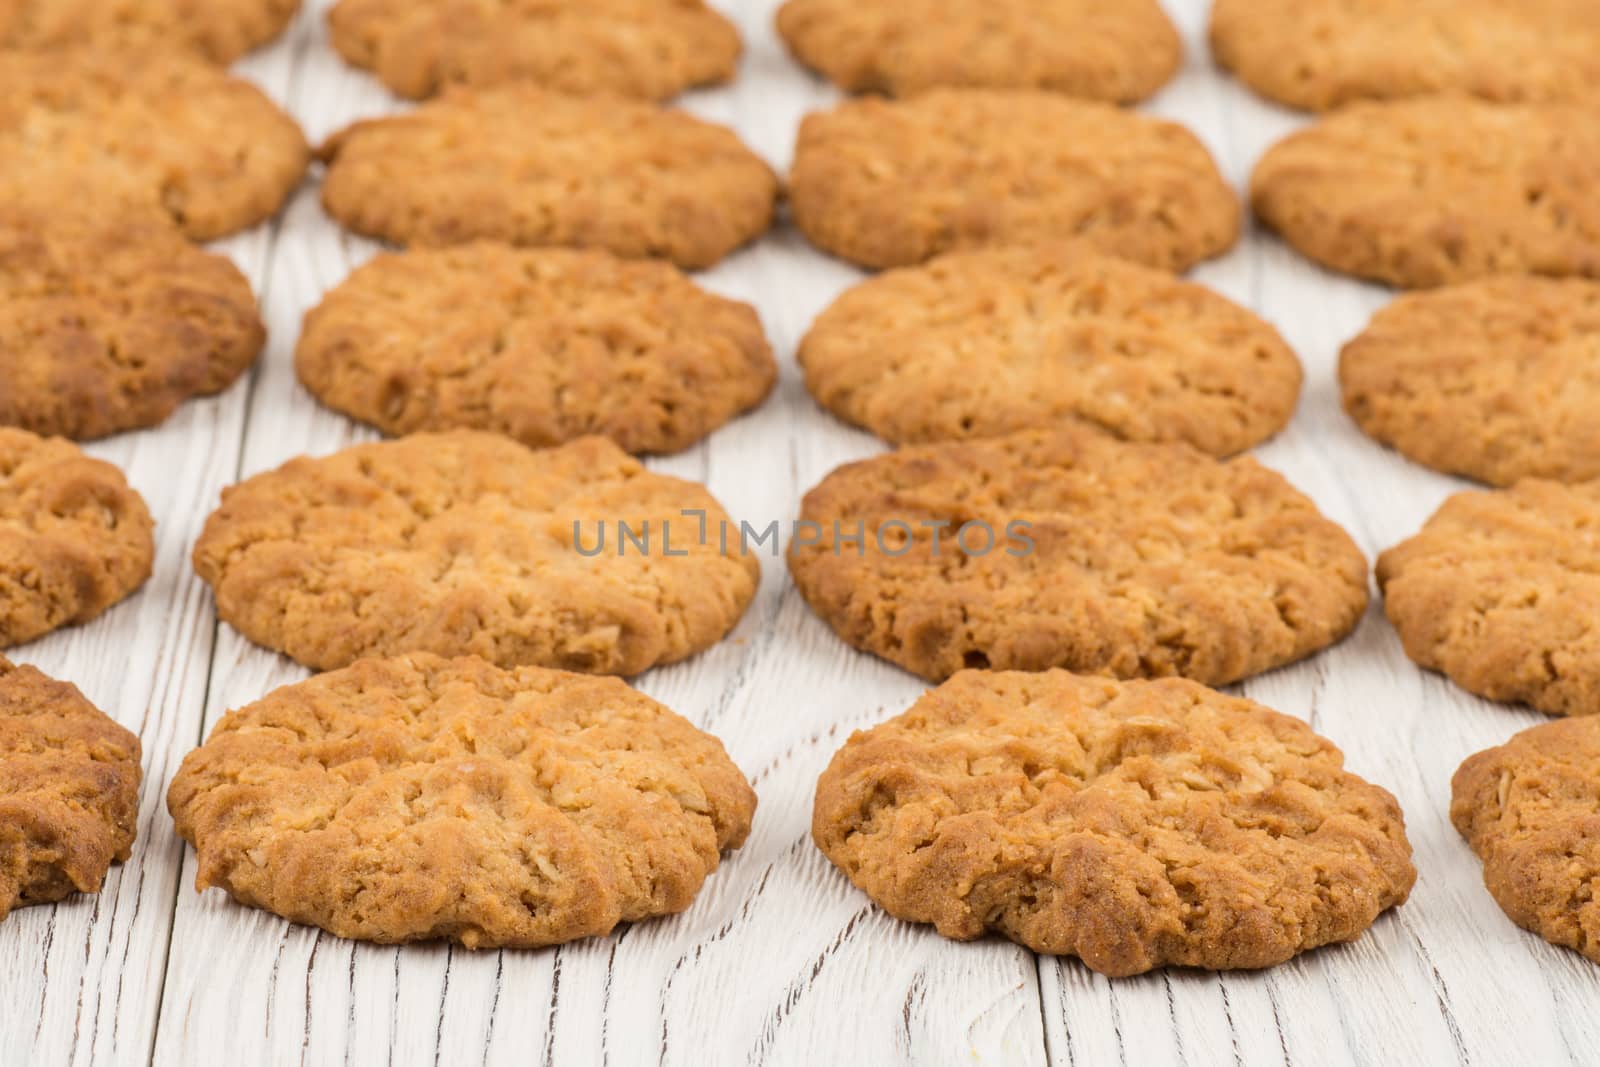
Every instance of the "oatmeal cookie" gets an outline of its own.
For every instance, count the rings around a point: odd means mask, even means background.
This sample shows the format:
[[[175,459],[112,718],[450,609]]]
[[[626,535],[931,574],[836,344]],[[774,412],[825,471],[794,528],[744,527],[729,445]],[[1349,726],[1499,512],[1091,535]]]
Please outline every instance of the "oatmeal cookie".
[[[1570,485],[1528,478],[1507,490],[1462,493],[1449,498],[1418,534],[1379,556],[1376,572],[1387,612],[1410,658],[1425,668],[1440,671],[1468,691],[1493,700],[1524,703],[1549,714],[1582,715],[1600,713],[1600,480]]]
[[[392,434],[459,428],[492,430],[539,448],[589,434],[604,435],[632,453],[681,451],[765,398],[776,379],[776,365],[753,308],[704,291],[667,263],[623,260],[604,252],[555,249],[521,250],[488,242],[378,256],[329,293],[308,315],[295,355],[300,381],[325,404]]]
[[[451,85],[492,85],[519,81],[578,95],[611,94],[654,100],[667,99],[689,88],[726,82],[733,77],[742,47],[738,31],[730,21],[701,0],[523,0],[489,3],[471,0],[339,0],[328,16],[333,46],[353,65],[373,71],[391,91],[418,100]]]
[[[445,655],[477,655],[503,666],[537,665],[628,676],[708,648],[733,628],[754,595],[759,575],[758,561],[718,535],[731,520],[701,485],[649,472],[609,441],[593,436],[538,453],[493,433],[457,431],[362,445],[319,459],[302,457],[224,491],[221,507],[208,519],[192,554],[196,570],[215,592],[218,614],[248,637],[317,670],[341,667],[365,656],[424,651]]]
[[[778,189],[776,175],[728,129],[675,110],[613,98],[577,98],[524,86],[488,90],[456,89],[408,114],[360,122],[335,135],[322,152],[329,165],[321,196],[328,213],[352,231],[398,244],[447,245],[487,239],[518,245],[558,245],[604,249],[624,257],[663,257],[687,269],[706,268],[766,231],[772,221]]]
[[[1183,676],[1209,684],[1224,685],[1296,660],[1337,642],[1356,625],[1367,603],[1366,561],[1348,535],[1277,474],[1244,457],[1222,462],[1182,445],[1125,443],[1086,427],[1069,425],[990,439],[909,448],[837,469],[807,495],[789,555],[790,570],[803,597],[843,640],[935,681],[965,667],[1042,670],[1053,667],[1123,677]]]
[[[1183,441],[1212,454],[1227,456],[1262,442],[1288,425],[1303,377],[1298,360],[1271,325],[1208,289],[1077,246],[1039,246],[946,254],[922,266],[888,271],[849,290],[819,317],[800,345],[798,359],[813,397],[837,416],[896,444],[991,436],[1081,419],[1126,440]]]
[[[32,667],[15,665],[0,656],[0,920],[16,907],[58,901],[74,892],[97,893],[112,862],[127,861],[136,835],[141,753],[139,739],[93,706],[73,685],[50,678]]]
[[[1402,287],[1422,289],[1501,273],[1600,277],[1600,203],[1591,193],[1600,176],[1600,112],[1578,105],[1501,105],[1455,96],[1351,106],[1287,138],[1266,152],[1252,175],[1251,196],[1256,214],[1301,253],[1330,269]]]
[[[723,853],[744,843],[757,802],[753,790],[716,739],[618,680],[537,668],[499,669],[477,658],[446,659],[420,654],[387,660],[371,659],[285,687],[223,717],[203,746],[186,756],[167,794],[178,831],[198,852],[197,889],[221,887],[240,902],[350,938],[387,943],[446,938],[474,948],[543,946],[607,933],[618,924],[686,910]]]
[[[132,593],[150,576],[154,551],[153,523],[144,502],[113,465],[88,457],[72,443],[58,438],[45,439],[20,429],[0,427],[0,649],[29,641],[61,627],[87,622]]]
[[[1118,978],[1169,965],[1224,969],[1267,967],[1318,946],[1357,939],[1384,910],[1405,902],[1416,878],[1400,808],[1391,794],[1344,769],[1341,751],[1297,719],[1182,679],[1122,682],[1058,672],[963,672],[925,695],[903,715],[849,738],[817,783],[812,838],[829,859],[890,914],[965,941],[993,931],[1038,952],[1079,956],[1091,969]]]
[[[1452,822],[1482,861],[1485,885],[1510,919],[1554,944],[1572,949],[1600,964],[1600,804],[1595,785],[1600,779],[1600,717],[1549,722],[1520,732],[1507,743],[1467,758],[1453,777]]]

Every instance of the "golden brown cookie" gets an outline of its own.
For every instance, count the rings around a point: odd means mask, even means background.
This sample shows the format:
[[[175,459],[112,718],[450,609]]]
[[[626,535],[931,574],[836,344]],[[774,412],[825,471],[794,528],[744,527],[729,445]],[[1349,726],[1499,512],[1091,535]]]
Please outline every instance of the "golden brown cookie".
[[[223,491],[222,505],[208,520],[192,554],[196,571],[214,590],[219,615],[251,639],[317,670],[344,666],[363,656],[425,651],[445,655],[477,655],[503,666],[537,665],[627,676],[686,657],[719,641],[737,622],[753,596],[760,575],[756,557],[720,543],[719,529],[730,520],[702,485],[648,472],[613,444],[595,436],[536,453],[498,434],[458,431],[356,446],[322,459],[303,457]]]
[[[1217,62],[1263,96],[1301,109],[1328,110],[1360,99],[1408,97],[1440,92],[1459,92],[1499,101],[1570,99],[1588,94],[1600,78],[1600,24],[1592,0],[1216,0],[1212,9],[1210,41]]]
[[[474,657],[449,660],[420,654],[396,659],[369,660],[277,690],[223,718],[203,746],[187,755],[167,794],[179,833],[198,854],[197,889],[220,886],[240,902],[346,937],[388,943],[448,938],[473,948],[542,946],[608,933],[615,925],[686,910],[725,850],[739,848],[749,832],[757,798],[718,740],[620,681],[537,668],[502,670]]]
[[[160,206],[192,239],[211,239],[242,229],[274,215],[304,174],[309,153],[297,125],[258,89],[197,59],[157,53],[112,54],[82,49],[33,53],[0,53],[0,180],[53,185],[58,176],[136,191],[148,204]]]
[[[88,45],[100,52],[138,53],[158,49],[179,49],[224,65],[281,35],[299,8],[299,0],[0,0],[0,49],[41,50]]]
[[[1380,555],[1376,569],[1387,615],[1398,631],[1408,656],[1423,667],[1442,672],[1468,691],[1493,700],[1525,703],[1548,714],[1581,715],[1600,713],[1600,532],[1600,480],[1570,486],[1528,478],[1508,490],[1463,493],[1450,497],[1417,535]]]
[[[651,100],[666,99],[692,87],[726,82],[733,77],[742,47],[738,31],[730,21],[701,0],[540,0],[512,3],[457,0],[340,0],[328,15],[333,45],[351,64],[373,71],[394,92],[413,99],[429,96],[450,85],[488,85],[523,82],[578,95],[613,94]]]
[[[957,0],[788,0],[777,13],[778,30],[798,59],[850,92],[881,92],[904,96],[942,87],[1031,88],[1117,103],[1134,103],[1150,96],[1171,78],[1182,60],[1182,45],[1175,27],[1155,0]]]
[[[1212,454],[1230,456],[1281,431],[1294,412],[1303,373],[1294,354],[1269,324],[1208,289],[1077,246],[1042,246],[949,253],[922,266],[889,271],[848,290],[816,320],[797,352],[808,387],[817,401],[843,419],[896,444],[991,436],[1081,419],[1126,440],[1183,441]]]
[[[17,907],[60,900],[74,892],[98,893],[110,864],[127,860],[136,834],[141,753],[139,739],[98,710],[73,685],[52,679],[30,666],[17,666],[0,656],[0,920]]]
[[[932,924],[946,937],[969,941],[991,930],[1041,953],[1075,955],[1096,971],[1118,978],[1169,965],[1225,969],[1271,967],[1313,947],[1357,939],[1383,911],[1405,901],[1416,877],[1400,808],[1390,793],[1345,770],[1341,751],[1298,719],[1185,680],[1122,682],[1055,671],[1040,673],[967,671],[926,694],[904,714],[848,739],[817,783],[812,837],[828,858],[889,913],[902,920]]]
[[[1343,349],[1339,372],[1346,409],[1369,436],[1434,469],[1506,486],[1528,476],[1576,482],[1600,477],[1600,285],[1586,280],[1505,276],[1401,297],[1376,315],[1366,330]]]
[[[1552,722],[1521,731],[1505,744],[1473,755],[1462,763],[1452,781],[1451,820],[1482,861],[1487,889],[1511,920],[1552,943],[1574,950],[1600,964],[1600,792],[1600,717]]]
[[[1104,105],[1045,92],[973,90],[937,90],[906,100],[860,99],[806,117],[800,128],[789,189],[795,223],[815,246],[871,269],[910,265],[947,251],[990,245],[1048,243],[1081,236],[1100,251],[1154,267],[1180,271],[1231,248],[1239,233],[1239,206],[1204,146],[1183,126]]]
[[[357,123],[335,136],[322,151],[330,166],[321,192],[325,209],[349,230],[399,244],[449,245],[485,238],[518,245],[560,245],[604,249],[624,257],[661,257],[689,269],[707,267],[764,232],[771,224],[778,187],[773,171],[729,130],[678,111],[618,99],[563,96],[524,86],[485,90],[454,90],[408,114]]]
[[[1403,287],[1430,287],[1502,273],[1600,276],[1600,203],[1591,193],[1600,176],[1600,112],[1577,105],[1500,105],[1459,97],[1430,97],[1391,103],[1354,105],[1288,137],[1265,153],[1252,176],[1251,197],[1257,215],[1304,255],[1334,270]]]
[[[20,429],[0,427],[0,649],[20,644],[67,625],[87,622],[130,594],[150,576],[154,551],[153,524],[144,502],[113,465],[87,457],[78,447],[60,438],[45,439]]]
[[[253,362],[264,344],[265,330],[248,281],[228,259],[202,251],[190,243],[160,209],[139,199],[103,196],[90,182],[64,177],[47,187],[20,187],[0,176],[0,422],[38,433],[88,439],[161,423],[186,398],[223,391]]]
[[[982,440],[910,448],[838,468],[807,495],[789,553],[789,567],[806,602],[848,643],[936,681],[968,666],[1041,671],[1053,667],[1120,677],[1184,676],[1210,684],[1227,684],[1307,656],[1338,641],[1356,625],[1367,603],[1366,561],[1351,539],[1280,476],[1246,457],[1222,462],[1182,445],[1125,443],[1083,425]]]
[[[392,434],[459,428],[493,430],[537,448],[589,434],[605,435],[629,452],[676,452],[764,400],[776,377],[776,366],[753,308],[703,291],[668,263],[622,260],[605,252],[556,249],[520,250],[489,242],[381,256],[356,271],[308,314],[295,357],[300,380],[324,403]]]

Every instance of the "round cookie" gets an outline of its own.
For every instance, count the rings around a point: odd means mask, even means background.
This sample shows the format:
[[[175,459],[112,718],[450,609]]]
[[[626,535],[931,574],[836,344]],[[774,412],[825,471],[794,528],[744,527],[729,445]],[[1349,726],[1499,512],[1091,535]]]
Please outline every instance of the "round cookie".
[[[1298,719],[1184,680],[1119,682],[1056,671],[1041,673],[967,671],[927,693],[904,714],[850,738],[819,779],[812,836],[825,855],[887,912],[902,920],[932,924],[946,937],[969,941],[991,930],[1040,953],[1073,955],[1098,972],[1118,978],[1169,965],[1224,969],[1269,967],[1317,946],[1356,939],[1385,910],[1406,901],[1416,877],[1400,808],[1391,794],[1344,769],[1342,752]]]
[[[138,738],[99,711],[71,684],[54,680],[30,666],[17,666],[0,656],[0,920],[16,907],[58,901],[74,892],[97,893],[112,862],[126,861],[136,835],[141,748]]]
[[[137,0],[133,2],[109,2],[105,0],[0,0],[0,49],[40,50],[86,45],[100,52],[134,53],[178,48],[223,66],[281,35],[299,8],[299,0]]]
[[[1577,105],[1499,105],[1457,96],[1351,106],[1283,140],[1264,154],[1251,179],[1251,197],[1256,214],[1302,254],[1334,270],[1402,287],[1429,287],[1505,273],[1600,276],[1600,204],[1591,194],[1600,177],[1600,113]]]
[[[967,666],[1036,671],[1055,667],[1119,677],[1185,676],[1208,684],[1227,684],[1305,657],[1338,641],[1356,625],[1367,603],[1366,561],[1350,538],[1281,477],[1244,456],[1224,463],[1182,445],[1124,443],[1082,425],[989,439],[909,448],[838,468],[807,495],[789,553],[790,572],[807,603],[847,642],[936,682]]]
[[[1217,62],[1262,96],[1303,110],[1328,110],[1362,99],[1408,97],[1440,92],[1464,93],[1499,101],[1570,99],[1586,95],[1600,77],[1600,27],[1592,0],[1315,0],[1216,0],[1212,9],[1210,41]]]
[[[1116,103],[1133,103],[1147,98],[1169,80],[1182,61],[1182,45],[1176,29],[1155,0],[987,0],[980,5],[964,0],[788,0],[776,14],[779,32],[797,58],[848,91],[909,95],[941,87],[1023,88],[1047,90]]]
[[[1482,861],[1486,887],[1510,920],[1554,944],[1572,949],[1600,964],[1600,803],[1595,786],[1600,779],[1600,717],[1550,722],[1522,731],[1505,744],[1470,756],[1453,776],[1451,814],[1454,825]]]
[[[384,84],[401,96],[418,100],[451,85],[488,85],[523,82],[578,95],[612,94],[651,100],[666,99],[692,87],[726,82],[733,77],[742,46],[736,26],[701,0],[544,0],[538,3],[481,3],[471,0],[340,0],[328,14],[333,46],[353,65],[374,71]]]
[[[1600,481],[1569,485],[1529,478],[1506,490],[1457,494],[1448,499],[1417,535],[1380,555],[1376,570],[1386,609],[1409,657],[1423,667],[1441,672],[1468,691],[1493,700],[1524,703],[1552,715],[1586,715],[1600,712],[1600,602]]]
[[[392,434],[465,427],[501,432],[535,448],[590,434],[605,435],[630,453],[681,451],[766,397],[776,377],[775,363],[753,308],[703,291],[668,263],[621,260],[605,252],[556,249],[520,250],[489,242],[381,256],[356,271],[307,315],[295,358],[301,382],[324,403]]]
[[[88,182],[64,176],[46,189],[22,187],[0,178],[0,422],[43,434],[89,439],[161,423],[189,396],[219,393],[248,368],[264,345],[265,330],[249,283],[229,260],[194,247],[158,208],[141,200],[102,197]]]
[[[679,111],[611,98],[586,99],[543,92],[527,86],[491,90],[456,89],[406,115],[359,122],[336,135],[322,151],[329,164],[322,190],[323,205],[336,220],[355,232],[399,244],[446,245],[486,239],[519,245],[560,245],[604,249],[625,257],[661,257],[688,269],[709,267],[771,226],[778,189],[776,175],[730,131]]]
[[[1153,270],[1067,245],[951,253],[919,267],[891,270],[849,289],[818,318],[800,345],[798,359],[813,397],[839,417],[896,444],[991,436],[1081,419],[1126,440],[1183,441],[1215,455],[1231,455],[1267,439],[1289,423],[1303,376],[1295,355],[1269,324],[1210,290]]]
[[[1530,476],[1577,482],[1600,477],[1600,291],[1600,283],[1584,280],[1505,276],[1404,296],[1376,314],[1368,328],[1343,349],[1339,370],[1345,408],[1369,436],[1434,469],[1504,486]]]
[[[800,128],[789,189],[794,222],[816,247],[871,269],[910,265],[947,251],[990,245],[1048,243],[1081,236],[1100,251],[1154,267],[1180,271],[1230,248],[1239,234],[1239,205],[1202,143],[1181,125],[1043,91],[937,90],[906,100],[860,99],[805,117]]]
[[[350,938],[387,943],[446,938],[474,948],[543,946],[607,933],[617,925],[686,910],[724,851],[740,847],[750,830],[756,795],[717,739],[614,678],[599,678],[538,668],[501,670],[477,658],[444,659],[421,655],[366,661],[283,688],[223,717],[203,746],[186,756],[167,794],[178,832],[198,853],[197,889],[220,886],[240,902]]]
[[[45,439],[20,429],[0,427],[0,649],[21,644],[61,627],[87,622],[130,594],[150,576],[154,552],[153,523],[144,502],[113,465],[88,457],[72,443],[58,438]]]
[[[53,52],[0,54],[0,177],[9,183],[52,183],[60,177],[124,189],[165,211],[191,239],[210,240],[250,226],[274,215],[303,176],[309,153],[298,126],[258,89],[197,59],[157,53],[113,54],[74,49]]]
[[[459,431],[360,445],[321,459],[302,457],[227,489],[193,549],[194,568],[214,590],[218,614],[249,638],[315,669],[339,668],[365,656],[424,651],[444,655],[477,655],[503,666],[539,665],[625,676],[682,659],[719,641],[736,623],[753,597],[760,573],[757,559],[732,545],[720,548],[718,531],[731,521],[702,485],[648,472],[613,444],[595,436],[537,453],[496,434]]]

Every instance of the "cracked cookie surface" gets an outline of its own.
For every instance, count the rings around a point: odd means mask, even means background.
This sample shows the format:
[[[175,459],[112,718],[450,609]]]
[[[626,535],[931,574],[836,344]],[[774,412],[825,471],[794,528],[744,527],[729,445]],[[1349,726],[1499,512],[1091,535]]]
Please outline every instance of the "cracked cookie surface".
[[[1096,971],[1118,978],[1169,965],[1223,969],[1267,967],[1321,945],[1356,939],[1385,910],[1405,901],[1416,877],[1400,808],[1391,794],[1344,769],[1342,753],[1298,719],[1181,679],[1123,682],[1068,674],[965,671],[923,696],[907,712],[871,730],[853,734],[818,782],[812,826],[817,847],[859,887],[897,919],[933,924],[942,935],[967,941],[993,931],[1040,953],[1075,955]]]
[[[623,260],[598,251],[522,250],[485,243],[380,256],[355,272],[309,313],[295,354],[299,379],[324,403],[392,434],[465,427],[503,433],[533,447],[557,444],[588,434],[600,434],[632,453],[681,451],[765,398],[777,376],[775,363],[754,309],[702,290],[668,263]]]
[[[1401,287],[1424,288],[1500,274],[1600,276],[1600,204],[1590,193],[1600,177],[1600,113],[1579,105],[1498,105],[1455,95],[1348,107],[1278,142],[1258,162],[1250,182],[1255,213],[1302,254],[1333,270]]]
[[[165,211],[191,239],[208,240],[246,228],[275,214],[303,176],[310,155],[298,126],[260,90],[197,59],[161,53],[105,54],[83,49],[0,55],[0,178],[9,181],[53,181],[57,173],[122,189]]]
[[[1245,456],[1224,463],[1182,445],[1123,443],[1090,428],[1072,426],[976,441],[912,447],[837,469],[805,496],[800,517],[817,525],[791,542],[788,565],[807,603],[848,643],[935,681],[966,667],[1035,670],[1057,667],[1121,677],[1182,675],[1209,684],[1226,684],[1302,658],[1339,640],[1355,626],[1367,604],[1366,561],[1349,536],[1280,476]],[[863,548],[848,540],[864,528]],[[971,522],[965,543],[958,531]]]
[[[138,738],[95,708],[74,686],[0,657],[0,920],[16,907],[58,901],[74,892],[97,893],[111,864],[128,859],[137,829],[140,747]]]
[[[0,427],[0,649],[31,640],[63,626],[87,622],[133,592],[150,576],[154,551],[153,523],[142,498],[128,485],[122,473],[110,464],[88,457],[76,446],[60,438],[43,438],[19,429]]]
[[[187,397],[219,393],[244,372],[261,350],[266,333],[249,282],[228,259],[194,247],[159,209],[139,201],[107,197],[90,183],[59,174],[46,191],[0,180],[0,424],[83,440],[162,423]]]
[[[1217,0],[1212,9],[1210,41],[1217,62],[1263,96],[1301,109],[1326,111],[1356,100],[1405,97],[1455,91],[1501,101],[1569,99],[1587,95],[1600,77],[1600,23],[1591,0]]]
[[[450,85],[490,85],[521,81],[576,95],[612,94],[660,101],[692,87],[723,83],[733,77],[742,46],[736,26],[701,0],[403,0],[341,0],[328,15],[333,46],[353,65],[371,70],[395,93],[413,99],[429,96]]]
[[[0,49],[40,50],[87,44],[102,53],[146,51],[152,49],[183,49],[223,66],[281,35],[299,8],[299,0],[0,0]]]
[[[871,269],[913,265],[943,252],[990,245],[1046,243],[1081,237],[1100,251],[1161,269],[1182,270],[1231,248],[1239,231],[1239,205],[1203,144],[1183,126],[1104,105],[1045,92],[941,89],[904,100],[859,99],[807,116],[801,123],[790,180],[790,198],[795,224],[816,247]]]
[[[1387,612],[1410,658],[1425,668],[1440,671],[1468,691],[1493,700],[1526,704],[1552,715],[1600,714],[1600,480],[1570,485],[1528,478],[1507,490],[1462,493],[1449,498],[1416,536],[1381,554],[1376,569]]]
[[[1511,920],[1556,945],[1572,949],[1600,964],[1600,802],[1595,783],[1600,780],[1600,717],[1551,722],[1522,731],[1505,744],[1476,754],[1464,761],[1452,780],[1451,819],[1482,861],[1485,886]]]
[[[951,253],[919,267],[889,271],[849,289],[815,321],[797,352],[809,389],[820,405],[895,444],[990,436],[1081,419],[1126,440],[1186,442],[1215,455],[1231,455],[1267,439],[1287,425],[1297,401],[1303,373],[1294,354],[1269,324],[1210,290],[1158,272],[1070,246]]]
[[[1529,476],[1579,482],[1600,477],[1600,308],[1600,283],[1579,279],[1500,277],[1403,296],[1377,313],[1366,330],[1343,349],[1339,370],[1345,408],[1369,436],[1434,469],[1504,486]]]
[[[1169,80],[1182,60],[1182,43],[1175,28],[1156,0],[988,0],[979,6],[963,0],[788,0],[777,13],[777,27],[797,59],[848,91],[907,95],[942,87],[1034,88],[1116,103],[1133,103],[1147,98]]]
[[[578,98],[525,87],[453,90],[407,114],[359,122],[334,136],[321,152],[329,164],[321,199],[329,214],[354,232],[399,244],[438,246],[487,239],[517,245],[555,245],[604,249],[628,258],[663,257],[686,269],[706,268],[767,230],[772,221],[778,189],[776,176],[732,131],[680,111],[614,98]]]
[[[739,848],[749,832],[757,797],[718,740],[618,680],[537,668],[502,670],[474,657],[449,660],[423,654],[385,660],[369,659],[279,690],[224,717],[204,744],[185,758],[167,794],[179,834],[197,849],[197,889],[219,886],[243,903],[350,938],[388,943],[447,938],[473,948],[542,946],[607,934],[616,924],[684,911],[726,850]]]
[[[338,668],[365,656],[422,651],[445,655],[477,655],[503,666],[537,665],[625,676],[682,659],[715,643],[735,625],[752,598],[759,578],[758,560],[731,543],[723,550],[718,532],[730,519],[702,485],[649,472],[609,441],[593,436],[537,453],[490,432],[458,431],[355,446],[324,458],[301,457],[223,491],[222,505],[207,521],[192,555],[196,571],[214,590],[218,614],[245,635],[314,669]],[[624,522],[636,540],[622,540]]]

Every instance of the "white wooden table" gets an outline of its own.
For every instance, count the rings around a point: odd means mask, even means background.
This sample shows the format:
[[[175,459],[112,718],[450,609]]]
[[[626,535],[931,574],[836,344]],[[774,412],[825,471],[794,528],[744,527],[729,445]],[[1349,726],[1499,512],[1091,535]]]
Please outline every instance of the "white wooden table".
[[[946,1064],[1593,1063],[1600,1054],[1600,968],[1513,928],[1482,888],[1478,864],[1447,822],[1450,775],[1460,760],[1540,718],[1474,699],[1410,664],[1376,603],[1355,635],[1327,654],[1240,686],[1244,694],[1306,719],[1345,749],[1351,768],[1395,791],[1404,806],[1421,876],[1413,896],[1355,944],[1324,949],[1263,973],[1162,972],[1116,982],[996,940],[960,945],[885,917],[819,855],[807,835],[814,779],[849,732],[903,710],[924,688],[914,677],[843,646],[806,608],[777,559],[765,559],[762,591],[732,639],[687,663],[642,677],[641,687],[721,737],[761,794],[754,833],[684,915],[547,951],[474,952],[440,945],[383,947],[352,943],[192,890],[196,864],[174,833],[163,799],[176,765],[222,714],[306,673],[219,625],[187,554],[221,487],[302,453],[325,454],[373,434],[319,407],[296,384],[290,359],[302,313],[375,247],[343,235],[320,212],[313,175],[277,223],[224,244],[255,282],[271,328],[270,348],[250,378],[217,399],[188,404],[164,427],[99,443],[90,450],[124,467],[159,519],[156,575],[143,591],[96,622],[12,652],[79,687],[143,739],[145,778],[135,852],[96,895],[18,911],[0,925],[0,1063],[44,1067],[67,1063],[554,1064]],[[1338,348],[1388,296],[1312,268],[1273,240],[1252,231],[1233,253],[1195,276],[1272,319],[1305,361],[1308,382],[1293,426],[1259,452],[1352,533],[1369,556],[1409,535],[1459,483],[1413,466],[1363,438],[1340,410],[1333,371]],[[795,516],[801,494],[834,466],[882,447],[819,412],[801,386],[791,353],[813,315],[859,275],[781,229],[703,277],[708,286],[757,304],[783,364],[783,381],[767,406],[658,468],[707,482],[731,512],[760,526]],[[752,0],[734,7],[749,48],[737,86],[687,98],[692,110],[732,125],[778,168],[787,168],[797,119],[835,95],[788,60],[771,27],[771,1]],[[1256,100],[1212,70],[1203,47],[1204,0],[1168,0],[1190,44],[1186,69],[1148,108],[1195,129],[1241,189],[1254,159],[1299,120]],[[350,120],[396,108],[369,77],[346,69],[326,44],[322,2],[311,2],[288,37],[240,66],[294,113],[314,142]]]

